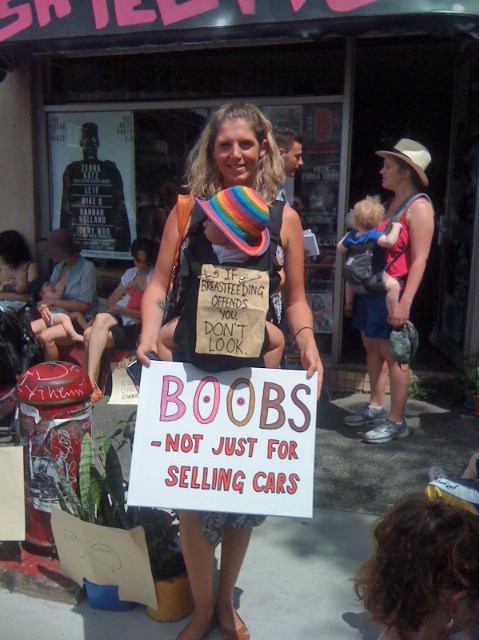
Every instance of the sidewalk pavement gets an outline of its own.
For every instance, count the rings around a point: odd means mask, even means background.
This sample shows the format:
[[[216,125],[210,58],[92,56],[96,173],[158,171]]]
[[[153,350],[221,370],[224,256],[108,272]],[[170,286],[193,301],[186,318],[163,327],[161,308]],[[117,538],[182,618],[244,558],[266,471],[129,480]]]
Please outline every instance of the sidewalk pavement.
[[[235,597],[240,614],[247,624],[253,640],[351,640],[360,638],[376,640],[379,632],[367,624],[367,618],[355,601],[350,580],[358,563],[367,557],[369,550],[368,528],[373,518],[369,516],[319,509],[312,520],[297,520],[271,517],[261,526],[254,531],[249,550],[236,588]],[[59,640],[65,638],[69,640],[121,640],[125,639],[146,640],[173,640],[185,624],[185,620],[174,623],[158,623],[149,618],[142,604],[127,612],[111,612],[92,609],[85,600],[74,606],[34,598],[0,589],[0,640]],[[208,635],[208,640],[221,640],[220,630],[216,629]]]
[[[366,559],[371,549],[369,530],[377,515],[396,499],[411,491],[423,491],[427,480],[427,468],[436,463],[452,475],[461,473],[470,454],[479,447],[479,421],[461,407],[448,407],[409,400],[407,413],[411,437],[383,445],[368,445],[361,442],[362,430],[345,427],[342,421],[347,412],[358,410],[367,398],[359,393],[328,400],[322,398],[319,404],[316,450],[316,472],[313,519],[270,518],[254,531],[235,595],[240,614],[249,627],[252,640],[377,640],[379,633],[355,601],[351,579],[360,563]],[[159,623],[149,619],[142,604],[128,612],[106,612],[93,609],[84,601],[73,606],[27,596],[0,588],[0,640],[61,640],[125,639],[148,640],[173,640],[186,622]],[[126,419],[135,408],[130,406],[110,406],[105,399],[94,406],[94,427],[97,432],[118,428],[117,420]],[[210,632],[209,640],[220,640],[219,629]]]

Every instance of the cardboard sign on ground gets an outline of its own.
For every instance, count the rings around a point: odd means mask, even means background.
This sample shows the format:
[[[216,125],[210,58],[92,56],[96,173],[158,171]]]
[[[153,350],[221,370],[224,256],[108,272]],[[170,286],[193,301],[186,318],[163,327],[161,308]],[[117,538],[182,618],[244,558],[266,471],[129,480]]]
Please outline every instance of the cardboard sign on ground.
[[[156,609],[157,603],[143,526],[125,530],[88,523],[58,509],[53,509],[51,515],[51,524],[61,568],[63,573],[82,586],[84,578],[96,584],[105,585],[117,585],[120,600],[139,602]]]
[[[135,355],[132,354],[122,359],[120,362],[111,363],[112,387],[111,395],[108,404],[117,405],[136,405],[138,401],[138,392],[127,372],[128,365],[135,359]]]
[[[0,448],[0,540],[5,541],[20,541],[25,539],[25,509],[24,486],[23,446],[5,446]]]

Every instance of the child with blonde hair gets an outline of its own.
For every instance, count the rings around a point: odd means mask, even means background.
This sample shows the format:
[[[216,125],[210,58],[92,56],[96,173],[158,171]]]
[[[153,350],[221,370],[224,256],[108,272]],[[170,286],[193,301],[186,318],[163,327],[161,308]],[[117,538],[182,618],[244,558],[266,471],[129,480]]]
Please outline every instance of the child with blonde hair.
[[[383,221],[385,210],[378,197],[374,196],[368,196],[356,203],[350,212],[350,217],[352,228],[341,240],[337,246],[338,253],[347,254],[343,274],[346,280],[345,291],[345,316],[352,316],[354,293],[369,293],[373,294],[386,293],[386,304],[390,317],[398,300],[400,291],[400,282],[387,274],[384,265],[374,265],[374,247],[390,248],[395,245],[399,237],[401,226],[400,222],[392,222],[390,232],[380,231],[376,228]]]

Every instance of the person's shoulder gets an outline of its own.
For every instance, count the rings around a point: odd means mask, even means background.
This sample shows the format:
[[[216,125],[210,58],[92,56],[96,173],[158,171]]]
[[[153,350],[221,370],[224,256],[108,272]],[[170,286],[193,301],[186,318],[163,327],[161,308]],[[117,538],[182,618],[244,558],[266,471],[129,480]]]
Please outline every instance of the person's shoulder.
[[[110,160],[100,160],[99,162],[106,168],[110,170],[118,170],[117,166],[115,162]]]
[[[64,173],[68,173],[72,171],[80,169],[81,166],[84,161],[82,160],[75,160],[66,165],[66,166],[64,170]]]
[[[93,261],[87,259],[82,255],[80,254],[78,258],[77,263],[79,266],[79,268],[85,271],[92,272],[96,272],[96,267]]]
[[[299,213],[288,204],[285,204],[282,210],[282,217],[281,232],[286,231],[286,232],[294,230],[301,230],[302,235],[302,228],[301,219]]]
[[[134,278],[137,272],[137,268],[135,267],[130,267],[122,274],[122,279],[124,282],[128,282]]]
[[[410,219],[413,217],[434,217],[434,211],[432,203],[429,197],[425,194],[418,194],[418,197],[411,203],[406,212],[406,219]]]

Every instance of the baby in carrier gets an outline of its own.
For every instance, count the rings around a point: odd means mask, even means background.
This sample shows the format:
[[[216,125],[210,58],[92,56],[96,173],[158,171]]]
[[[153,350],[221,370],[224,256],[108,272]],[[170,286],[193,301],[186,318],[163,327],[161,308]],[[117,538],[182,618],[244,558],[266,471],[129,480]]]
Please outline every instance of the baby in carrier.
[[[353,229],[346,234],[337,245],[338,253],[347,254],[343,272],[346,281],[345,288],[345,316],[352,315],[354,293],[365,294],[386,294],[386,303],[389,315],[392,315],[393,310],[399,299],[400,287],[399,281],[388,275],[384,269],[377,273],[373,273],[373,252],[375,245],[385,248],[390,248],[395,245],[399,237],[401,226],[400,222],[392,222],[391,230],[386,233],[375,228],[383,221],[385,209],[377,197],[368,196],[357,202],[351,211],[351,221]]]
[[[284,347],[284,337],[281,330],[266,319],[270,302],[270,274],[275,268],[278,284],[281,279],[281,267],[272,265],[273,258],[270,254],[269,211],[268,206],[261,196],[251,188],[236,186],[220,192],[208,201],[194,199],[204,214],[197,237],[187,259],[191,266],[185,289],[185,304],[178,316],[165,323],[159,332],[158,353],[161,360],[172,361],[178,342],[178,333],[187,330],[191,337],[196,332],[194,349],[190,349],[192,363],[199,367],[211,370],[209,363],[217,356],[222,364],[217,369],[251,366],[251,358],[262,357],[265,368],[278,368]]]

